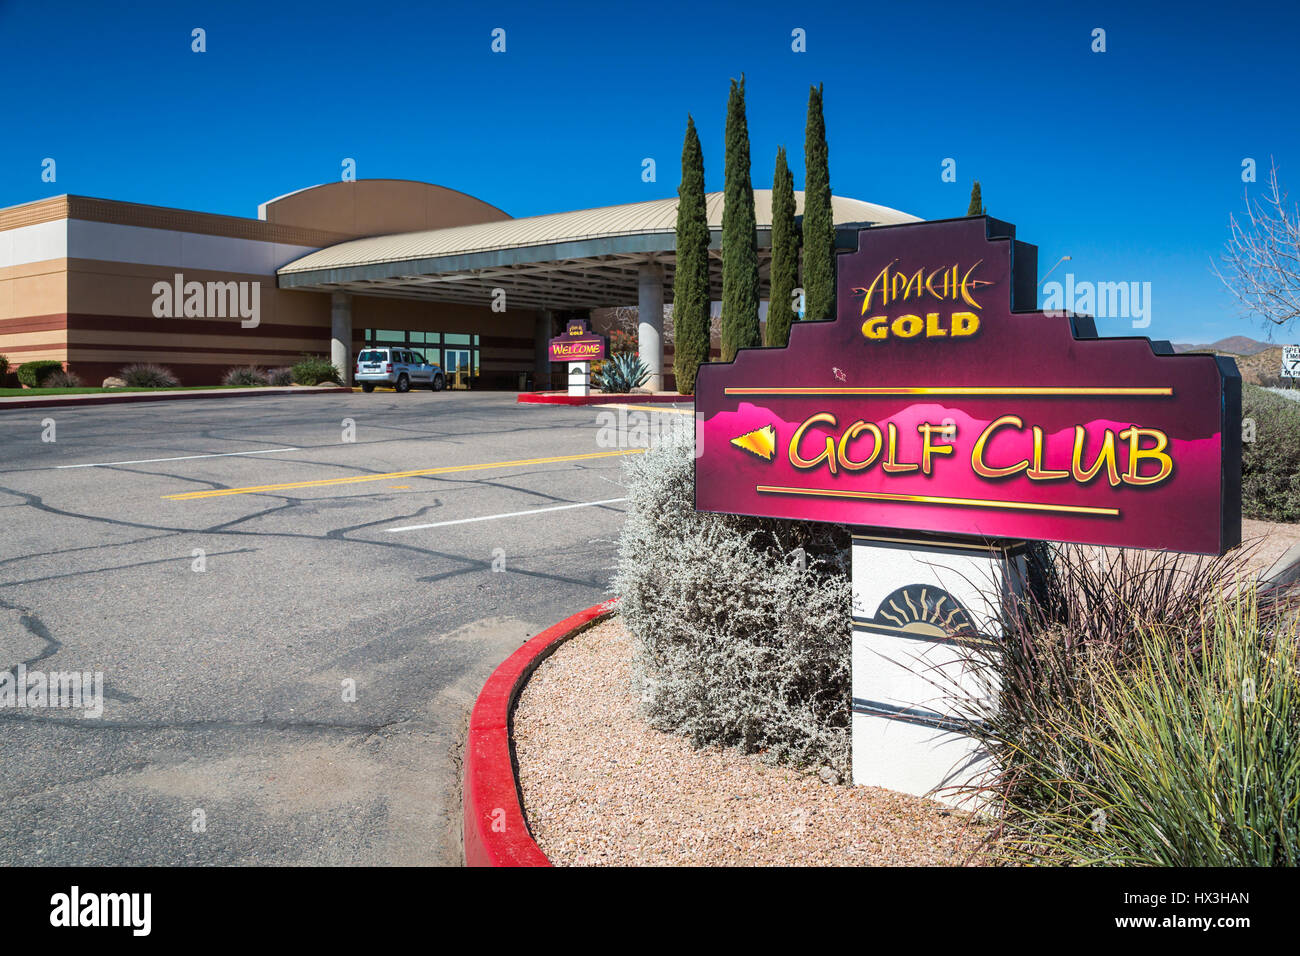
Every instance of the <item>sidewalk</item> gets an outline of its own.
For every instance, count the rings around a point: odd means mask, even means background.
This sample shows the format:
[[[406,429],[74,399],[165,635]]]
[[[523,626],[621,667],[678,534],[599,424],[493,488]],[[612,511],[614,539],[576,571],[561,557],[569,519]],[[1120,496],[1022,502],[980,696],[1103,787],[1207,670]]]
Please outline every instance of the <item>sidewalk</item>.
[[[250,396],[337,393],[352,393],[352,388],[331,385],[327,386],[308,386],[167,390],[157,389],[134,391],[123,389],[110,392],[56,395],[0,397],[0,410],[28,408],[56,407],[195,399],[212,399]]]

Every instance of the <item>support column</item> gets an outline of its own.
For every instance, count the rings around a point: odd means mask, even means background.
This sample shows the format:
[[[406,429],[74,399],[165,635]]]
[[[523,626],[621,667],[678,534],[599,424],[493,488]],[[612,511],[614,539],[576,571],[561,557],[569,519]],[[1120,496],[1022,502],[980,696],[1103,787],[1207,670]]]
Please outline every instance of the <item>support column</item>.
[[[535,347],[534,389],[540,391],[550,387],[550,379],[551,365],[549,358],[549,341],[553,336],[553,313],[549,310],[539,310],[535,320],[534,349]]]
[[[998,689],[995,671],[973,663],[984,660],[968,646],[978,641],[986,648],[1001,643],[1002,606],[1012,591],[1020,591],[1026,578],[1026,546],[954,540],[902,541],[854,534],[852,549],[852,782],[925,796],[977,812],[982,805],[960,789],[985,781],[997,767],[970,732],[973,722],[996,705]]]
[[[662,340],[664,296],[663,289],[663,269],[657,263],[643,263],[638,270],[638,347],[640,359],[651,373],[644,387],[652,392],[664,390],[663,377],[663,345]]]
[[[351,384],[353,369],[351,351],[353,335],[351,307],[351,295],[343,292],[334,292],[331,297],[331,361],[338,369],[345,384]]]

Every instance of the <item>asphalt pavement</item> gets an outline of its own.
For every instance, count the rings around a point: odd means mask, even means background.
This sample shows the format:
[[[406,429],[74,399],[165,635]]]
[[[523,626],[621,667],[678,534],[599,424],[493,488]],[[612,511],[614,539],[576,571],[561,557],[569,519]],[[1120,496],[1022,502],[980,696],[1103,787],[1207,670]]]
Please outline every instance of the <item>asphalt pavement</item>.
[[[378,392],[0,411],[0,664],[16,683],[18,673],[102,673],[102,715],[49,706],[0,706],[0,864],[454,864],[460,861],[459,749],[473,698],[492,669],[531,635],[606,596],[624,509],[621,465],[633,449],[611,442],[607,409],[520,405],[507,393]]]

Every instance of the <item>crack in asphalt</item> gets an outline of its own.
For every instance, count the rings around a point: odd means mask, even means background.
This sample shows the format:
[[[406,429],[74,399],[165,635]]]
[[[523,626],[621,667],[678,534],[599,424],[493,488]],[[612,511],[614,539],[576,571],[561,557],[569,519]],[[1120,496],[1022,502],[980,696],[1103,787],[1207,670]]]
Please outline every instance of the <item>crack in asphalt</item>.
[[[13,684],[17,685],[17,668],[21,666],[30,670],[36,664],[52,657],[64,648],[64,644],[52,635],[43,621],[28,608],[12,604],[0,598],[0,607],[20,613],[19,624],[30,635],[43,642],[45,646],[37,656],[6,667],[6,672],[13,675]],[[124,691],[117,691],[105,680],[100,691],[104,698],[129,703],[137,702],[141,699]],[[0,717],[4,717],[4,712],[0,710]]]
[[[8,587],[40,583],[81,576],[177,562],[190,562],[193,558],[192,554],[176,556],[105,567],[72,571],[35,578],[0,582],[0,587]],[[228,551],[212,552],[205,552],[205,557],[214,557],[257,552],[258,548],[241,548]]]

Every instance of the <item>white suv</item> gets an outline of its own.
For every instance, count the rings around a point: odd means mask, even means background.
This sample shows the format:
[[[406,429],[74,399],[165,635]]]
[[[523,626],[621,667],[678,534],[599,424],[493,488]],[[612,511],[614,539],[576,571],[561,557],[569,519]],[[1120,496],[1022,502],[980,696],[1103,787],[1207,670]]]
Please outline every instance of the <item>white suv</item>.
[[[358,354],[354,374],[355,381],[360,384],[364,392],[372,392],[377,385],[395,388],[399,392],[407,392],[414,386],[427,387],[434,391],[441,391],[445,385],[445,378],[441,368],[426,361],[423,355],[410,349],[390,347],[373,347],[364,349]]]

